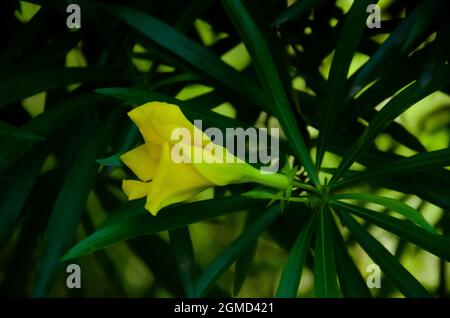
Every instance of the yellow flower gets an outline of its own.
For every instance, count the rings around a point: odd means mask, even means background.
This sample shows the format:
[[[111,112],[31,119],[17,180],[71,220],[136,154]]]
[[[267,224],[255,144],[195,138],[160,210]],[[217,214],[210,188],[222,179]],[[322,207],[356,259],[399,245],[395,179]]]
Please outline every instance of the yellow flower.
[[[134,109],[127,114],[138,127],[146,143],[120,156],[122,160],[140,180],[124,180],[122,187],[130,200],[147,197],[145,208],[155,216],[160,209],[171,204],[188,200],[202,191],[210,187],[236,183],[256,182],[280,189],[286,189],[289,185],[289,180],[286,176],[278,174],[263,174],[257,169],[230,154],[226,148],[213,144],[211,140],[188,120],[177,105],[160,102],[150,102]],[[176,144],[180,145],[179,141],[172,139],[172,132],[178,128],[185,128],[193,137],[195,133],[201,136],[200,140],[194,138],[185,143],[180,154],[184,162],[178,163],[173,160],[172,153]],[[229,161],[225,160],[227,155],[235,160]],[[199,163],[194,158],[203,158]]]

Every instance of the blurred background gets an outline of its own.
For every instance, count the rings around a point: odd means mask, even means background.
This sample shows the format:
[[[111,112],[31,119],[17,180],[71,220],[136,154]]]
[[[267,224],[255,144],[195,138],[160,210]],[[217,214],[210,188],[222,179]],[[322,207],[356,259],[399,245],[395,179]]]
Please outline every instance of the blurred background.
[[[117,154],[141,143],[137,131],[125,114],[133,103],[96,93],[96,89],[108,87],[139,87],[187,101],[195,101],[221,115],[261,126],[279,127],[277,120],[260,111],[246,111],[240,106],[248,102],[228,95],[215,80],[189,70],[193,67],[174,53],[155,44],[158,39],[149,38],[103,8],[80,0],[81,28],[70,30],[65,25],[69,15],[58,1],[24,1],[6,0],[0,6],[0,22],[3,35],[0,52],[0,147],[1,156],[0,195],[0,296],[32,296],[40,264],[48,221],[58,199],[75,206],[59,195],[81,150],[91,146],[84,144],[97,133],[98,127],[106,125],[110,114],[117,113],[113,130],[108,131],[107,146],[94,155],[100,164],[85,170],[87,174],[94,172],[83,213],[74,226],[75,236],[61,247],[64,251],[97,229],[117,207],[127,200],[120,188],[121,180],[131,174],[119,163]],[[114,244],[103,250],[72,260],[82,269],[82,288],[70,290],[66,286],[67,272],[59,269],[47,295],[57,297],[167,297],[184,295],[166,231]],[[304,19],[270,28],[270,24],[292,1],[245,1],[268,38],[280,33],[282,41],[272,43],[276,48],[285,48],[291,63],[284,80],[291,85],[293,94],[316,96],[318,89],[328,77],[335,45],[329,43],[336,36],[333,32],[352,4],[351,0],[327,1]],[[254,78],[250,56],[232,26],[219,1],[145,1],[131,0],[126,2],[116,1],[93,1],[97,3],[127,5],[163,21],[211,52],[227,64],[250,78]],[[448,148],[450,143],[450,98],[447,92],[436,92],[414,105],[396,120],[422,143],[428,151]],[[371,232],[428,289],[440,296],[449,296],[448,263],[381,229],[367,225]],[[258,241],[253,262],[238,297],[272,297],[289,253],[266,232]],[[242,232],[245,222],[246,214],[237,213],[189,225],[198,268],[203,268]],[[349,77],[368,61],[370,55],[419,1],[382,1],[377,2],[381,9],[382,30],[365,30],[364,39],[368,42],[355,54],[350,68]],[[375,192],[397,198],[418,209],[432,225],[445,220],[442,208],[424,201],[416,196],[385,189],[379,190],[369,185],[360,185],[355,192]],[[388,134],[381,134],[374,143],[382,151],[409,156],[416,152],[398,142]],[[344,230],[349,249],[363,276],[371,275],[365,269],[373,262]],[[314,297],[313,277],[310,265],[304,269],[299,292],[301,297]],[[234,295],[234,269],[233,265],[217,282],[223,293]],[[401,293],[387,281],[383,281],[382,289],[372,292],[377,296],[402,297]],[[324,166],[333,167],[339,162],[339,157],[327,152]],[[306,133],[311,141],[317,137],[317,130],[308,124]],[[434,33],[424,39],[422,47],[434,40]],[[207,190],[201,198],[214,197],[214,190]],[[376,108],[380,108],[391,98],[385,98]],[[68,193],[79,189],[76,183]],[[382,212],[378,206],[368,206]],[[19,211],[13,215],[6,211]]]

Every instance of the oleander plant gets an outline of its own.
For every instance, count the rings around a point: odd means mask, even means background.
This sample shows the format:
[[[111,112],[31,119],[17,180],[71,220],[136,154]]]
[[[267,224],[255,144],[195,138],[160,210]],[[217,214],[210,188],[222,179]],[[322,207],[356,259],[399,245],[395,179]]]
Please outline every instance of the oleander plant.
[[[2,37],[0,53],[0,296],[7,297],[450,297],[450,64],[450,3],[444,0],[183,0],[73,0],[7,0],[0,3]],[[185,158],[190,159],[216,142],[205,130],[211,127],[227,136],[227,129],[278,128],[279,160],[277,173],[261,174],[261,166],[229,154],[237,163],[220,161],[229,151],[218,146],[205,154],[210,162],[174,163],[171,154],[176,146],[170,136],[176,127],[199,135],[201,141],[184,142]],[[243,144],[245,154],[251,151],[249,143]],[[193,124],[201,119],[202,128]]]

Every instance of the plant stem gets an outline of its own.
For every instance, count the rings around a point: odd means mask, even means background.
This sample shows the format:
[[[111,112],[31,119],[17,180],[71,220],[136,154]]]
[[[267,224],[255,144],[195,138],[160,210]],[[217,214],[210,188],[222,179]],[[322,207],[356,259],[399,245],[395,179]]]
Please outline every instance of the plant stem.
[[[288,199],[288,201],[297,202],[303,203],[307,203],[309,202],[309,198],[299,197],[292,197]]]
[[[296,187],[300,189],[306,190],[318,193],[320,193],[318,189],[310,185],[306,184],[303,183],[295,180],[291,181],[293,182],[294,187]]]
[[[290,181],[288,177],[286,175],[280,174],[258,174],[254,176],[253,177],[254,181],[261,184],[274,188],[282,190],[286,190],[290,185]]]

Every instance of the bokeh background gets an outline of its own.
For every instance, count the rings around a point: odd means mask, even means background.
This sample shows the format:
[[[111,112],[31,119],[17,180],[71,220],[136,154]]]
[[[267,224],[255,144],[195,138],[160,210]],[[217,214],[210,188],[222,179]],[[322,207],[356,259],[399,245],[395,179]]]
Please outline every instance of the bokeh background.
[[[2,43],[0,53],[0,99],[4,99],[0,113],[1,123],[0,148],[16,140],[34,143],[24,155],[2,166],[0,216],[2,234],[0,252],[0,295],[5,296],[31,296],[35,287],[39,258],[45,243],[43,239],[49,217],[68,172],[88,139],[92,137],[98,126],[94,121],[106,122],[106,115],[120,109],[108,146],[94,159],[101,159],[84,209],[69,248],[97,229],[126,199],[120,188],[121,180],[130,175],[114,155],[140,142],[135,128],[125,114],[132,102],[119,100],[93,92],[100,87],[137,87],[171,96],[183,101],[197,100],[219,114],[263,126],[279,127],[277,120],[261,112],[240,112],[240,105],[246,101],[216,97],[216,84],[180,65],[178,59],[155,48],[152,41],[104,10],[80,3],[82,13],[81,30],[68,30],[65,24],[67,13],[54,1],[22,1],[8,0],[1,3]],[[63,269],[59,269],[47,295],[58,297],[167,297],[184,295],[167,231],[114,244],[101,251],[72,260],[82,268],[82,289],[69,290],[65,284],[67,275]],[[173,26],[197,43],[207,48],[231,67],[252,77],[251,57],[233,30],[219,1],[135,1],[113,2],[133,7]],[[334,51],[318,54],[317,70],[309,71],[308,48],[321,46],[328,41],[327,31],[333,30],[352,5],[352,0],[339,0],[316,10],[307,18],[285,25],[280,29],[286,41],[297,33],[302,35],[297,46],[281,44],[298,65],[288,70],[293,91],[316,95],[314,84],[327,79]],[[450,144],[450,98],[447,92],[435,92],[410,108],[396,120],[422,143],[428,151],[448,148]],[[372,234],[427,288],[439,296],[449,296],[449,263],[379,228],[367,225]],[[259,238],[253,261],[238,296],[243,297],[272,297],[289,253],[267,233]],[[189,225],[198,268],[204,268],[240,234],[245,225],[246,215],[241,212]],[[99,109],[78,112],[76,119],[58,117],[44,124],[43,134],[28,124],[47,112],[88,93],[101,96]],[[361,184],[355,192],[374,192],[399,199],[418,209],[431,224],[447,222],[442,208],[424,201],[417,196]],[[420,1],[382,1],[377,2],[381,8],[382,30],[392,30]],[[247,0],[251,12],[258,12],[257,17],[266,21],[263,33],[269,37],[277,33],[270,31],[269,26],[288,4],[284,1],[269,1],[265,4]],[[371,48],[384,42],[391,32],[375,32],[364,36],[370,43],[367,49],[359,50],[352,60],[349,77],[368,61]],[[408,156],[417,153],[383,133],[374,142],[381,151]],[[343,228],[350,252],[364,277],[370,275],[364,270],[373,262]],[[314,282],[310,263],[304,270],[299,291],[301,297],[314,297]],[[232,296],[235,274],[233,265],[218,281],[218,286]],[[373,291],[374,296],[401,297],[401,293],[383,278],[382,289]],[[15,202],[21,202],[20,213],[12,220],[5,214]],[[338,156],[327,153],[324,166],[333,167],[340,161]],[[12,203],[4,198],[12,187],[17,199]],[[317,130],[308,125],[307,130],[311,140],[317,137]],[[201,194],[201,198],[212,198],[215,192],[211,189]],[[434,32],[424,40],[422,47],[436,39]],[[292,57],[297,50],[306,62]],[[31,162],[39,162],[38,167],[27,168]],[[330,22],[324,26],[321,15]],[[389,98],[376,107],[381,109]],[[378,206],[368,206],[383,213]]]

